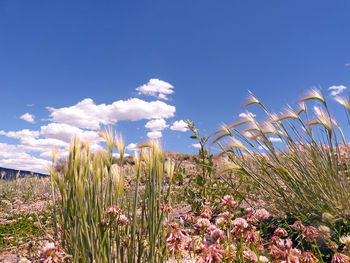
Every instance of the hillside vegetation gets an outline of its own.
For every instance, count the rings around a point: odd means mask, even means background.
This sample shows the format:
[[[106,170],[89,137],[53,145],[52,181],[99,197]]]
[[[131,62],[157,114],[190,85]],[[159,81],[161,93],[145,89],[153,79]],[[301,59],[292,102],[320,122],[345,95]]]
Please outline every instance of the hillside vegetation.
[[[4,207],[1,211],[1,228],[0,244],[7,251],[22,247],[22,262],[149,262],[277,262],[285,263],[350,262],[350,216],[349,145],[340,125],[330,112],[328,103],[319,90],[313,90],[299,101],[298,108],[289,107],[280,114],[271,113],[265,105],[252,94],[245,106],[259,106],[266,115],[262,120],[249,115],[237,123],[224,125],[211,136],[202,136],[192,121],[186,121],[192,133],[191,137],[200,146],[197,155],[188,155],[163,152],[159,142],[151,141],[138,146],[139,152],[132,156],[125,157],[125,141],[112,131],[99,133],[108,146],[105,151],[91,153],[89,144],[76,139],[71,144],[68,157],[64,162],[60,161],[48,168],[51,177],[40,179],[36,177],[11,181],[1,181],[1,196]],[[335,98],[349,115],[350,110],[349,98]],[[222,151],[215,156],[209,152],[210,144],[217,144]],[[44,201],[42,210],[37,211],[30,205],[40,201]],[[121,155],[119,159],[112,158],[115,151]],[[21,235],[31,235],[31,240]]]

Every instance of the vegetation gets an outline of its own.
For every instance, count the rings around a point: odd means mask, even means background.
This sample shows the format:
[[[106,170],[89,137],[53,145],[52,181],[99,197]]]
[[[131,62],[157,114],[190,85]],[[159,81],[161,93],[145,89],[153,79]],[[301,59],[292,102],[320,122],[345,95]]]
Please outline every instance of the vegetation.
[[[263,122],[250,113],[240,122],[223,126],[211,137],[201,137],[193,122],[187,121],[188,127],[194,134],[190,137],[199,143],[199,153],[192,159],[197,170],[190,172],[183,164],[193,158],[184,157],[178,162],[166,156],[156,141],[139,145],[139,153],[132,158],[124,158],[125,145],[122,138],[109,130],[100,134],[105,140],[108,149],[94,154],[90,152],[89,144],[73,140],[67,161],[62,160],[48,168],[52,180],[35,178],[1,181],[0,193],[4,207],[1,211],[0,231],[7,237],[0,236],[0,246],[7,248],[21,245],[16,241],[9,241],[8,236],[29,235],[21,242],[29,242],[28,236],[46,235],[48,241],[41,244],[40,252],[30,258],[35,262],[247,262],[350,262],[350,227],[349,148],[341,126],[332,115],[327,102],[319,90],[314,90],[300,100],[298,109],[289,108],[281,114],[273,114],[252,94],[245,106],[258,105],[268,117]],[[51,200],[40,213],[31,213],[21,216],[21,206],[32,201]],[[216,162],[208,147],[210,142],[218,144],[222,150],[220,154],[223,165]],[[336,98],[338,102],[350,113],[349,98]],[[115,149],[121,158],[113,159]],[[48,216],[49,211],[52,215],[52,220]]]
[[[296,110],[290,107],[283,113],[278,115],[270,113],[266,107],[252,94],[246,106],[257,104],[263,109],[267,116],[267,120],[259,123],[252,115],[248,118],[240,122],[224,126],[217,132],[218,136],[216,140],[221,142],[224,138],[229,138],[221,148],[231,162],[229,169],[235,170],[238,174],[242,174],[252,181],[252,186],[268,200],[277,213],[282,212],[304,219],[311,217],[321,218],[322,214],[326,212],[342,220],[349,220],[350,212],[349,151],[345,137],[340,126],[330,113],[327,102],[319,90],[313,90],[300,100],[300,107]],[[305,102],[315,100],[321,104],[314,107],[315,112],[311,113]],[[337,98],[339,102],[349,110],[349,100]],[[279,140],[278,148],[272,140]],[[245,124],[246,128],[238,129]]]

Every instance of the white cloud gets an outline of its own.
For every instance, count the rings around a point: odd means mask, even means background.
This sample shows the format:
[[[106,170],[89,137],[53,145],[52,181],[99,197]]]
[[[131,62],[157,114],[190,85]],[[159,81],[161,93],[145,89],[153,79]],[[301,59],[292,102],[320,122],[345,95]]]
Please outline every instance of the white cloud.
[[[334,85],[330,87],[327,89],[331,91],[330,95],[332,96],[336,96],[341,93],[346,89],[348,88],[343,85],[336,86]]]
[[[169,127],[166,120],[174,116],[176,108],[163,101],[157,100],[149,102],[137,98],[133,98],[126,100],[119,100],[109,104],[96,104],[91,98],[87,98],[73,105],[59,108],[48,107],[50,124],[41,126],[39,130],[30,130],[26,129],[15,131],[8,131],[0,130],[0,135],[6,136],[18,140],[18,145],[13,145],[4,143],[0,143],[0,166],[16,169],[22,169],[31,170],[37,172],[47,172],[45,165],[50,164],[53,149],[58,149],[57,158],[67,156],[71,140],[76,136],[82,141],[86,141],[90,143],[91,152],[95,152],[103,150],[103,139],[99,137],[97,130],[101,129],[102,125],[112,125],[124,120],[130,121],[147,120],[145,127],[151,130],[147,134],[148,138],[153,139],[158,139],[162,137],[161,131]],[[174,93],[172,85],[164,81],[155,79],[151,79],[147,84],[137,88],[140,94],[150,95],[166,101],[169,95]],[[184,131],[187,130],[185,124],[182,120],[173,122],[172,129]],[[34,123],[36,118],[31,113],[26,113],[20,117],[26,121]],[[137,151],[137,145],[131,142],[126,149],[130,151]]]
[[[157,139],[161,138],[162,136],[162,132],[158,131],[152,131],[147,133],[147,137],[154,140]]]
[[[159,131],[163,130],[169,126],[167,125],[165,120],[163,119],[153,119],[155,120],[148,121],[145,126],[147,128],[153,131]]]
[[[250,119],[256,117],[256,115],[250,112],[246,112],[246,113],[243,112],[239,114],[240,119],[241,118]]]
[[[55,156],[56,156],[56,160],[58,160],[58,159],[67,157],[69,152],[68,153],[68,149],[58,149],[60,150],[56,151]],[[52,158],[53,150],[48,150],[50,151],[47,151],[40,153],[40,156],[47,159],[51,160]]]
[[[27,137],[29,138],[22,138],[21,140],[21,144],[17,147],[19,147],[29,152],[43,152],[50,151],[53,149],[62,149],[60,148],[68,149],[69,145],[69,144],[60,140],[56,139],[47,138],[41,139],[31,138]]]
[[[98,134],[97,132],[93,131],[85,131],[76,127],[74,127],[70,125],[62,123],[51,123],[46,126],[41,126],[41,135],[42,135],[47,138],[57,139],[65,142],[70,143],[73,138],[76,137],[85,142],[97,142],[102,141],[102,139]]]
[[[201,148],[201,147],[200,143],[194,143],[191,145],[195,148],[199,148],[197,149]]]
[[[73,106],[56,109],[50,107],[46,108],[51,112],[50,117],[53,122],[69,124],[76,127],[96,130],[100,129],[100,125],[114,124],[118,121],[123,120],[138,121],[136,120],[147,119],[168,118],[173,116],[176,110],[176,108],[161,101],[156,101],[148,102],[135,98],[124,101],[120,100],[108,105],[104,104],[96,105],[92,99],[87,98]]]
[[[35,116],[29,113],[26,113],[21,116],[19,117],[22,119],[26,121],[31,123],[35,123]]]
[[[168,100],[167,95],[173,94],[174,93],[173,88],[174,88],[170,83],[157,79],[150,79],[148,83],[136,88],[137,91],[139,91],[139,94],[149,95],[161,99]]]
[[[49,163],[48,161],[43,159],[37,158],[27,153],[20,147],[16,145],[8,144],[4,143],[0,143],[0,166],[2,167],[14,169],[26,170],[38,172],[42,172],[47,173],[46,167]]]
[[[112,153],[112,156],[115,158],[120,158],[120,154],[118,153]],[[125,157],[130,156],[130,154],[125,153],[124,156]]]
[[[173,122],[172,126],[169,128],[172,130],[178,131],[185,132],[189,129],[187,123],[182,120],[177,121]]]
[[[35,138],[39,136],[40,134],[40,132],[38,131],[36,131],[25,129],[18,131],[12,131],[6,132],[2,130],[0,131],[0,135],[3,135],[10,138],[14,138],[18,139],[25,138]]]
[[[258,149],[262,150],[269,151],[267,147],[265,146],[258,146]]]
[[[1,159],[0,162],[0,166],[6,168],[31,171],[43,173],[48,173],[46,166],[50,164],[50,162],[46,160],[29,155],[28,156],[24,158],[18,157],[11,159]]]
[[[272,142],[281,142],[282,140],[280,138],[274,137],[269,137],[269,140]]]
[[[133,143],[131,143],[127,145],[126,148],[128,151],[136,151],[137,149],[137,144]]]

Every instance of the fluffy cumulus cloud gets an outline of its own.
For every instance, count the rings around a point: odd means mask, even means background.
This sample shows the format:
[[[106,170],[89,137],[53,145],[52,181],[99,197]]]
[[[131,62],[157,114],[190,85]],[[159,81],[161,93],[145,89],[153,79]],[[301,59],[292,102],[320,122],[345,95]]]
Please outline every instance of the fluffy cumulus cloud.
[[[41,126],[36,130],[25,129],[13,131],[0,130],[0,139],[6,137],[18,140],[17,144],[0,143],[0,167],[34,171],[35,172],[46,172],[46,165],[50,163],[53,148],[58,151],[57,156],[58,158],[67,156],[70,144],[73,138],[78,138],[82,141],[90,143],[90,148],[92,152],[101,151],[104,146],[103,139],[99,136],[98,132],[105,125],[113,125],[120,121],[132,121],[147,120],[145,127],[150,130],[147,133],[147,137],[151,139],[158,139],[162,137],[162,131],[169,127],[166,120],[174,116],[176,108],[160,100],[149,101],[145,101],[138,98],[131,98],[127,100],[117,100],[110,104],[96,104],[91,98],[87,98],[73,105],[59,108],[47,107],[49,116],[48,123]],[[155,79],[151,79],[148,83],[137,88],[140,94],[153,96],[159,99],[167,100],[169,95],[173,93],[173,86],[165,81]],[[187,131],[187,125],[181,120],[174,122],[170,129],[172,130]],[[34,123],[36,118],[28,112],[20,117],[26,121]],[[126,147],[129,152],[137,151],[137,144],[131,143]]]
[[[172,130],[178,131],[185,132],[189,129],[187,123],[182,120],[177,121],[173,122],[172,126],[169,128]]]
[[[8,144],[4,143],[0,143],[0,166],[3,167],[15,169],[35,171],[38,172],[46,172],[45,166],[49,165],[49,161],[45,160],[46,159],[37,158],[31,155],[24,150],[20,146],[16,145]]]
[[[150,131],[152,132],[148,132],[147,135],[148,138],[154,140],[158,139],[162,137],[162,132],[158,131]]]
[[[155,120],[148,121],[145,126],[147,128],[153,131],[159,131],[163,130],[169,126],[167,125],[165,120],[163,119],[153,119]]]
[[[118,121],[123,120],[137,121],[143,119],[168,118],[172,117],[176,110],[174,106],[165,103],[161,101],[154,101],[148,102],[135,98],[127,100],[120,100],[108,105],[104,104],[96,105],[92,99],[87,98],[73,106],[56,109],[48,106],[48,110],[51,112],[50,117],[53,122],[63,123],[80,128],[83,128],[96,130],[100,129],[101,124],[105,125],[114,124]]]
[[[73,137],[74,138],[75,137],[82,141],[92,143],[102,141],[102,140],[96,131],[83,130],[73,126],[67,124],[61,123],[51,123],[45,126],[41,126],[41,135],[42,135],[47,138],[57,139],[65,142],[70,143]]]
[[[346,88],[347,90],[347,87],[343,85],[336,86],[334,85],[328,88],[328,90],[331,91],[330,95],[332,96],[336,96],[343,92]]]
[[[19,117],[22,119],[26,121],[31,123],[35,123],[35,116],[29,113],[26,113],[21,116]]]
[[[159,98],[160,99],[168,100],[167,94],[168,95],[172,94],[174,93],[173,88],[174,88],[170,83],[157,79],[150,79],[148,83],[141,86],[135,89],[141,94],[148,95]]]

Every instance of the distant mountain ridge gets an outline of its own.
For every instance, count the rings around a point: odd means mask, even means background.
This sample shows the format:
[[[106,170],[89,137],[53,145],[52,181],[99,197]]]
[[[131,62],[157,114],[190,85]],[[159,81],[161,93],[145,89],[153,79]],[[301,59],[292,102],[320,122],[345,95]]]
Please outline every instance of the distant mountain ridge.
[[[18,173],[19,173],[19,177],[32,176],[36,175],[34,176],[44,177],[48,176],[48,174],[38,173],[30,171],[23,170],[19,170],[6,168],[0,167],[0,179],[1,177],[4,179],[16,179]]]

